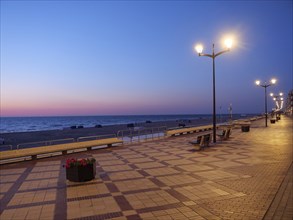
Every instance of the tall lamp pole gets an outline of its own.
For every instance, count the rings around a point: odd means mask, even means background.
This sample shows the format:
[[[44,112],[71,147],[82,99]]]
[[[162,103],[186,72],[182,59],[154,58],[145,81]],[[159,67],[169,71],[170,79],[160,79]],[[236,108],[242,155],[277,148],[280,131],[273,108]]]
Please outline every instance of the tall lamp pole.
[[[265,90],[265,125],[267,128],[267,117],[268,119],[267,114],[267,87],[268,87],[275,84],[277,80],[273,78],[273,80],[272,78],[268,84],[265,80],[264,85],[263,83],[262,85],[260,80],[256,80],[255,82],[257,86],[260,86],[264,88]]]
[[[270,95],[273,99],[275,101],[276,107],[276,111],[280,110],[282,107],[281,108],[282,104],[280,106],[278,102],[282,103],[283,101],[283,96],[282,98],[283,94],[284,93],[280,92],[279,95],[275,95],[274,93],[270,93]]]
[[[201,45],[196,45],[196,47],[195,48],[199,56],[204,56],[212,58],[213,66],[213,142],[216,143],[216,100],[215,81],[215,58],[220,55],[226,52],[229,52],[231,47],[232,47],[232,41],[231,39],[227,39],[226,41],[225,39],[225,44],[227,48],[227,49],[217,53],[215,53],[214,49],[214,45],[213,43],[212,54],[208,54],[202,53],[203,51],[203,46]]]

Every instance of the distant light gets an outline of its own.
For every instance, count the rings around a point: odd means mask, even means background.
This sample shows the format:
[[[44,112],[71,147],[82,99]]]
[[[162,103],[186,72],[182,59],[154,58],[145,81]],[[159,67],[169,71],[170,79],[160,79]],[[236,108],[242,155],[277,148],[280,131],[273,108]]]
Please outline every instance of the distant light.
[[[233,44],[233,40],[229,38],[230,39],[226,39],[224,43],[225,43],[225,44],[228,49],[232,49],[231,48]]]
[[[279,93],[280,96],[284,96],[283,95],[282,91],[281,93]]]
[[[256,80],[255,83],[255,84],[259,86],[260,84],[260,80]]]
[[[200,44],[199,44],[195,46],[195,50],[196,50],[198,54],[202,53],[203,49],[203,46]]]
[[[282,100],[283,100],[283,97],[279,98]]]
[[[276,99],[277,98],[273,98],[274,102]]]
[[[272,80],[271,78],[271,83],[274,84],[275,84],[277,80],[274,78]]]
[[[273,96],[275,94],[271,93],[270,92],[270,96]]]

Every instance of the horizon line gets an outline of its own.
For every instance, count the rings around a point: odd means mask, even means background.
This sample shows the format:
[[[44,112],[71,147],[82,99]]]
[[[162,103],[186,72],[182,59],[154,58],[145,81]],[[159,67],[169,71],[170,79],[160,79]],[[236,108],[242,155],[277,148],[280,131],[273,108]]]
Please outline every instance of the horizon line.
[[[186,115],[214,115],[211,113],[178,113],[174,114],[110,114],[92,115],[39,115],[23,116],[19,115],[15,116],[1,116],[0,114],[0,118],[11,118],[30,117],[94,117],[113,116],[167,116]],[[232,115],[254,115],[260,115],[264,113],[232,113]],[[218,113],[215,115],[231,115],[228,113]]]

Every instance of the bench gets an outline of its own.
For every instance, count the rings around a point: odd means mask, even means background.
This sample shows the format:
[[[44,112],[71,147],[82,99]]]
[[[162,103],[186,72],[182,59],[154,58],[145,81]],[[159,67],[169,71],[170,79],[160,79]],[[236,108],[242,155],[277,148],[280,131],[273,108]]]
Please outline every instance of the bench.
[[[217,135],[220,139],[221,140],[225,140],[229,139],[231,132],[232,128],[231,127],[227,127],[227,128],[221,131],[219,132],[221,133],[217,133]]]
[[[32,148],[28,148],[13,150],[11,150],[0,152],[0,161],[19,158],[25,157],[31,157],[31,159],[37,159],[38,154],[39,155],[43,155],[51,154],[60,152],[64,155],[68,153],[68,151],[81,150],[83,149],[90,150],[94,147],[96,147],[106,145],[110,147],[114,144],[121,144],[124,142],[123,141],[115,137],[111,138],[108,138],[96,140],[83,141],[70,143],[61,144],[45,146],[36,147]]]
[[[206,126],[191,127],[185,128],[174,129],[172,130],[167,130],[165,133],[166,136],[173,136],[187,134],[199,132],[212,130],[213,128],[213,126],[212,125],[208,125]]]
[[[242,132],[249,132],[251,124],[251,121],[245,120],[237,120],[239,121],[234,121],[233,124],[234,126],[242,129]]]
[[[236,120],[234,121],[233,122],[233,126],[237,127],[238,126],[245,126],[249,125],[250,126],[251,125],[251,121],[245,120]]]
[[[262,116],[256,116],[249,119],[251,121],[254,121],[265,118]]]
[[[211,141],[212,137],[211,133],[204,133],[206,134],[202,134],[197,136],[195,141],[188,142],[194,146],[195,150],[201,150],[201,148],[208,147]]]

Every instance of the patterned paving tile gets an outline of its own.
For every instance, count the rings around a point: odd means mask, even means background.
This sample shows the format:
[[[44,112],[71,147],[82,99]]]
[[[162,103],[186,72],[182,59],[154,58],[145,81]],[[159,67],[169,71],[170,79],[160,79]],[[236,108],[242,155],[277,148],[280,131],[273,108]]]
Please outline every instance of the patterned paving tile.
[[[47,166],[42,164],[42,166],[35,166],[32,171],[32,173],[37,172],[41,172],[52,171],[56,171],[60,170],[60,165],[51,165]]]
[[[4,193],[8,192],[8,191],[13,185],[13,183],[1,183],[0,186],[0,193]]]
[[[156,157],[165,156],[169,156],[169,153],[162,152],[158,151],[159,152],[155,152],[149,153],[151,152],[147,153],[144,153],[147,155],[151,157]]]
[[[201,157],[194,159],[196,162],[209,163],[210,162],[219,161],[223,160],[222,161],[224,160],[214,157],[206,156],[208,157]]]
[[[59,175],[59,170],[55,170],[57,171],[42,172],[38,172],[34,173],[35,172],[30,173],[26,179],[27,180],[41,179],[52,178],[57,178]]]
[[[4,212],[0,215],[0,219],[7,220],[20,220],[24,219],[28,220],[39,219],[54,219],[54,213],[55,205],[51,204],[47,205],[33,206],[28,207],[11,209],[4,210]]]
[[[23,168],[11,168],[7,169],[0,169],[0,177],[2,178],[3,175],[18,174],[24,173],[23,172],[27,169]]]
[[[246,158],[248,157],[243,155],[237,154],[230,154],[228,155],[220,155],[217,157],[222,159],[229,160],[234,160]]]
[[[185,171],[195,172],[196,171],[210,170],[214,168],[211,167],[206,165],[198,164],[197,164],[193,163],[195,164],[183,165],[177,166],[181,169]]]
[[[224,152],[220,149],[222,148],[209,147],[211,148],[207,148],[200,152],[206,156],[211,156],[213,157],[221,155],[226,155],[228,154]]]
[[[154,160],[150,158],[145,157],[141,157],[137,158],[138,157],[130,159],[127,160],[131,163],[140,163],[149,162],[153,162]]]
[[[147,162],[145,163],[135,163],[136,166],[142,169],[154,168],[161,167],[165,166],[165,165],[158,162]]]
[[[151,153],[157,153],[161,152],[155,149],[144,147],[145,148],[140,148],[136,149],[138,148],[135,149],[137,152],[146,154]]]
[[[115,165],[124,165],[125,163],[121,160],[120,160],[116,159],[118,160],[105,161],[101,160],[103,161],[98,161],[98,163],[100,166]]]
[[[224,171],[218,170],[213,170],[211,171],[207,171],[197,172],[196,175],[199,176],[204,179],[214,180],[230,178],[237,178],[238,176]]]
[[[182,159],[178,160],[169,160],[165,162],[171,165],[181,165],[188,164],[192,164],[195,162],[190,160],[185,159]]]
[[[40,180],[24,181],[21,185],[19,189],[20,191],[24,191],[29,190],[38,189],[52,187],[57,187],[58,183],[58,180],[56,179],[43,179],[45,180]]]
[[[133,159],[145,158],[144,157],[143,155],[136,154],[138,153],[134,154],[132,151],[132,154],[122,155],[123,158],[128,160]]]
[[[122,165],[116,166],[118,165],[114,165],[112,166],[103,166],[103,170],[107,172],[122,171],[127,170],[131,170],[132,168],[130,166],[126,165]]]
[[[230,167],[239,166],[243,166],[243,164],[231,161],[220,161],[216,162],[211,162],[208,164],[223,168]]]
[[[79,185],[72,187],[68,187],[66,188],[67,194],[67,199],[78,198],[86,197],[90,196],[107,194],[110,193],[110,192],[107,187],[104,183],[94,183],[96,184]]]
[[[193,162],[196,161],[196,158],[202,157],[206,157],[208,155],[205,155],[203,151],[199,151],[195,152],[191,150],[187,151],[185,152],[187,153],[181,154],[180,155],[180,156],[186,159],[194,159],[192,160]]]
[[[125,181],[115,182],[115,184],[119,190],[119,191],[123,192],[139,190],[155,188],[157,188],[157,185],[156,185],[151,181],[147,179],[139,179],[137,180],[129,180]]]
[[[48,190],[41,190],[29,192],[20,193],[16,193],[10,201],[8,205],[9,206],[21,205],[26,204],[43,202],[50,201],[54,201],[56,198],[56,193],[57,193],[56,189],[50,189]]]
[[[243,153],[241,154],[244,155],[251,157],[264,157],[271,156],[275,153],[274,152],[260,151],[262,150],[255,151],[251,150],[251,151]]]
[[[0,184],[2,183],[13,182],[17,180],[20,176],[20,174],[16,175],[12,175],[14,174],[10,175],[4,175],[0,176]]]
[[[134,171],[123,171],[121,172],[111,173],[108,175],[111,180],[128,180],[126,179],[140,178],[144,176],[139,173],[140,172]]]
[[[118,149],[114,152],[119,155],[124,155],[133,154],[133,151],[129,148],[125,148],[127,149]]]
[[[247,152],[249,152],[249,149],[242,148],[238,149],[240,148],[229,148],[231,149],[227,149],[223,152],[228,153],[228,155],[218,155],[221,157],[228,159],[230,159],[229,155],[231,155],[233,157],[238,155],[239,156],[243,156],[241,155]]]
[[[154,158],[158,160],[163,161],[173,160],[180,159],[180,157],[173,155],[168,155],[166,156],[155,156]]]
[[[179,171],[169,167],[164,167],[162,168],[146,169],[145,168],[145,172],[152,176],[163,176],[167,175],[178,174],[179,172]]]
[[[155,191],[153,189],[153,191],[138,193],[127,195],[125,196],[133,208],[138,209],[153,207],[166,205],[176,203],[180,202],[175,198],[171,196],[171,195],[164,191],[159,190]]]
[[[48,166],[57,165],[61,165],[61,161],[59,160],[55,160],[53,161],[38,161],[36,164],[36,166]]]
[[[121,210],[119,206],[113,197],[105,197],[101,198],[95,198],[86,200],[78,201],[67,202],[67,215],[68,219],[76,218],[80,218],[89,216],[102,215],[107,213],[120,212]]]
[[[170,186],[182,185],[183,184],[194,183],[199,182],[199,180],[194,178],[187,175],[181,174],[177,174],[179,175],[174,175],[159,177],[157,177],[157,179],[165,184],[165,185]]]
[[[109,152],[110,153],[107,153],[95,154],[94,157],[97,161],[108,161],[115,160],[119,160],[119,158],[117,158],[117,157],[113,155]]]
[[[206,199],[210,199],[221,196],[229,195],[231,194],[221,189],[219,189],[208,184],[202,184],[198,185],[188,186],[175,188],[175,190],[185,196],[191,200],[196,202],[197,200]]]
[[[250,165],[254,164],[255,165],[260,164],[269,163],[272,161],[261,159],[262,158],[258,158],[252,157],[254,158],[249,157],[251,158],[238,159],[234,161],[244,163]]]
[[[186,207],[181,207],[179,208],[173,208],[167,209],[160,211],[156,211],[145,213],[143,213],[139,215],[142,219],[149,220],[168,220],[168,219],[172,220],[177,219],[177,220],[184,219],[196,219],[201,220],[206,219],[200,216],[200,215],[190,208]]]
[[[193,148],[187,148],[184,150],[182,150],[174,149],[167,152],[174,154],[172,155],[184,155],[188,153],[191,154],[189,153],[194,153],[189,151]]]

